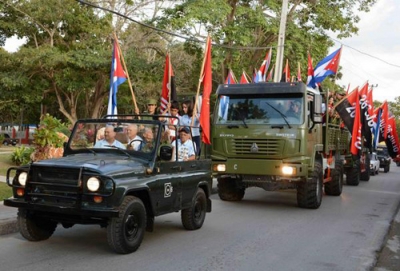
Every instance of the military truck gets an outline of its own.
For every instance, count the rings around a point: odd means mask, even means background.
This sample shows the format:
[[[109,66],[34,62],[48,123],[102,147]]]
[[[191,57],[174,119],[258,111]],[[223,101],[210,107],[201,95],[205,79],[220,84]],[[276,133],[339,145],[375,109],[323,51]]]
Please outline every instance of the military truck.
[[[386,173],[390,171],[391,160],[392,160],[388,152],[387,147],[387,146],[383,144],[379,144],[377,147],[377,152],[378,158],[380,162],[380,168],[383,168],[385,174]]]
[[[320,92],[306,87],[304,83],[262,83],[252,84],[220,85],[217,90],[217,100],[213,116],[212,135],[212,171],[218,182],[218,193],[221,200],[234,201],[240,201],[244,196],[246,187],[260,187],[267,191],[273,191],[283,189],[296,189],[298,207],[316,209],[320,206],[324,187],[325,194],[329,195],[338,196],[342,193],[343,179],[343,158],[349,147],[349,132],[330,122],[329,114],[324,114],[322,109],[323,99]]]
[[[181,211],[181,218],[184,229],[195,230],[202,227],[206,213],[211,211],[211,202],[210,198],[212,186],[211,159],[204,157],[188,161],[181,161],[178,156],[181,150],[167,142],[161,142],[165,131],[165,125],[157,120],[148,121],[133,119],[129,116],[115,116],[111,119],[78,120],[66,145],[65,143],[63,157],[35,162],[25,166],[8,168],[6,179],[13,191],[13,197],[5,200],[4,205],[18,208],[18,226],[23,237],[30,241],[40,241],[50,238],[59,224],[68,229],[75,224],[96,224],[107,229],[108,244],[115,252],[124,254],[136,251],[142,242],[145,230],[152,231],[155,217],[168,213]],[[139,131],[146,130],[150,134],[135,140],[141,146],[136,149],[125,148],[134,143],[127,140],[127,127],[138,127]],[[106,133],[98,132],[105,128],[116,134],[116,138],[121,144],[104,145],[99,138]]]

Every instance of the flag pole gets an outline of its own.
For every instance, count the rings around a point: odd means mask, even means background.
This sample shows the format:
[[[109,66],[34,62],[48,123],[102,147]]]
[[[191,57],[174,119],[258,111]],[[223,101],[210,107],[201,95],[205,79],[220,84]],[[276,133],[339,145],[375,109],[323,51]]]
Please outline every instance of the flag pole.
[[[133,90],[133,89],[128,72],[128,71],[123,55],[122,51],[119,45],[118,39],[115,32],[113,32],[114,38],[116,41],[117,46],[122,60],[122,64],[123,64],[126,75],[127,75],[128,83],[131,93],[134,105],[135,111],[136,114],[136,111],[139,112],[135,96]]]
[[[205,63],[208,51],[208,43],[210,38],[209,35],[207,36],[205,52],[202,63],[199,79],[196,96],[195,102],[193,110],[193,114],[196,116],[197,107],[199,94],[200,90],[201,83],[203,79],[204,78],[202,78],[205,66]],[[194,124],[194,117],[192,117],[191,126],[195,125]]]

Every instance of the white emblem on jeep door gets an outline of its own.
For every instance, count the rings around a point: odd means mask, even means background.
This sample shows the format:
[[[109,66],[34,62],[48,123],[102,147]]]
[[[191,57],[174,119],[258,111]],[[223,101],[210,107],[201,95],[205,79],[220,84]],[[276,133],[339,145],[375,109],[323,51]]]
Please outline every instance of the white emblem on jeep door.
[[[164,186],[164,196],[165,198],[170,197],[173,191],[173,187],[171,183],[165,183]]]

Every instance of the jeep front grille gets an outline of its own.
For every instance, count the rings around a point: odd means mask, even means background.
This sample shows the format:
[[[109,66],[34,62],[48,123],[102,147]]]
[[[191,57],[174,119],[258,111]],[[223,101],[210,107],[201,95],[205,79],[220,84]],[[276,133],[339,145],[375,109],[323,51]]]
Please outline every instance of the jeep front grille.
[[[31,174],[27,186],[27,195],[31,201],[46,204],[51,204],[67,206],[73,206],[77,204],[81,194],[81,185],[80,181],[81,177],[81,168],[51,168],[31,167]]]
[[[232,145],[230,144],[228,142],[228,146],[230,145],[232,146],[232,153],[236,155],[246,155],[250,154],[255,155],[267,155],[271,156],[273,155],[277,155],[283,151],[283,140],[277,139],[249,139],[232,139],[233,143]]]

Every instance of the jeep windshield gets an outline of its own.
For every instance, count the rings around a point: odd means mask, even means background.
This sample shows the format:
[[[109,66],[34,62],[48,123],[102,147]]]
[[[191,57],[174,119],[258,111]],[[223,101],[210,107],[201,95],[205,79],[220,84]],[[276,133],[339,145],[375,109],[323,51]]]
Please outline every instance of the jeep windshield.
[[[302,124],[304,121],[304,103],[301,95],[285,95],[284,97],[280,97],[276,95],[234,95],[230,96],[220,95],[217,102],[218,116],[216,119],[216,124],[236,125],[239,126],[251,124],[259,124],[263,125],[267,124],[276,125],[283,125],[298,124]]]
[[[159,142],[161,130],[164,126],[158,121],[147,121],[123,119],[114,120],[106,119],[98,119],[94,120],[79,120],[75,125],[70,138],[66,147],[67,154],[82,153],[91,153],[95,155],[98,153],[113,153],[128,156],[138,156],[147,159],[151,159],[155,154],[157,146],[156,142]]]

